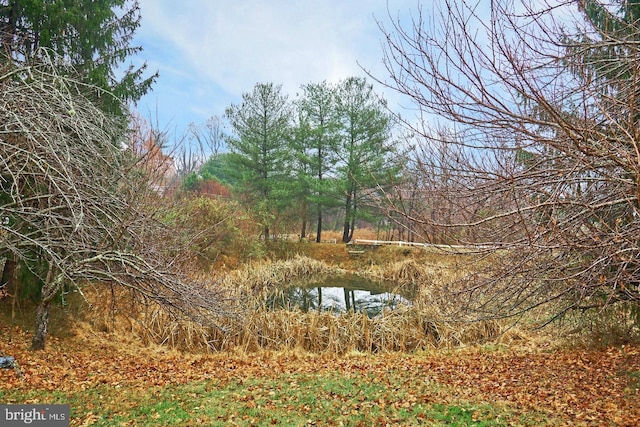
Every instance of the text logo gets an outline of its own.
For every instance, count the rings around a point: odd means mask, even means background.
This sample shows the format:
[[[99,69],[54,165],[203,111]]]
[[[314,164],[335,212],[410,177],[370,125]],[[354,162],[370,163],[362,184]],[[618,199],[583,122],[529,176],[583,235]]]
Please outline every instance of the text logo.
[[[32,405],[17,404],[13,405],[0,405],[0,425],[8,427],[16,426],[69,427],[70,423],[69,418],[69,414],[70,410],[69,405],[59,405],[61,404],[49,405],[36,404]]]

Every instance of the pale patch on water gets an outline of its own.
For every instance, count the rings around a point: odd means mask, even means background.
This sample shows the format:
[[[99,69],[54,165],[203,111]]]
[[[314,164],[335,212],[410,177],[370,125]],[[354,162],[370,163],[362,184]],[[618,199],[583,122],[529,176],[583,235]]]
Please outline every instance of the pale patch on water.
[[[402,304],[408,305],[412,303],[408,296],[392,292],[393,285],[376,282],[352,275],[330,277],[318,282],[312,282],[299,286],[292,286],[273,295],[270,299],[270,306],[274,309],[292,309],[296,308],[306,311],[314,310],[321,311],[329,311],[337,313],[349,311],[367,312],[371,316],[377,315],[384,309],[393,309]]]

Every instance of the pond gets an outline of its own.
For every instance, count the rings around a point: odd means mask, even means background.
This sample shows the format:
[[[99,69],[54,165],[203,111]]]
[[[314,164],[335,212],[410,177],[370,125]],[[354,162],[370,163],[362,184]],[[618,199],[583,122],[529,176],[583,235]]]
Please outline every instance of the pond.
[[[350,274],[336,276],[330,276],[318,281],[308,281],[303,284],[288,287],[271,295],[267,303],[270,309],[289,309],[298,308],[304,311],[316,310],[321,311],[328,311],[339,313],[350,311],[366,312],[370,317],[376,316],[384,309],[393,309],[402,304],[411,304],[412,294],[406,290],[402,292],[397,291],[392,283],[377,282],[366,278]]]

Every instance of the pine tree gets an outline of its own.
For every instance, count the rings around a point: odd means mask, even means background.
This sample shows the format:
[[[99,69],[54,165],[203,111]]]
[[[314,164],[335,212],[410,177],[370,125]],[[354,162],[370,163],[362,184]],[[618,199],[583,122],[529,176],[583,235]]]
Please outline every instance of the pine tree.
[[[317,225],[316,232],[316,242],[321,242],[322,222],[324,210],[335,205],[336,197],[334,177],[337,158],[338,134],[339,125],[336,107],[336,89],[326,82],[303,85],[303,94],[298,103],[299,115],[299,144],[296,150],[303,164],[308,166],[308,184],[309,189],[308,200],[315,209]]]
[[[98,92],[89,94],[106,111],[119,114],[124,113],[121,103],[136,102],[148,91],[158,75],[145,76],[146,63],[139,67],[131,65],[118,78],[120,66],[130,57],[140,52],[142,48],[131,45],[135,30],[139,27],[141,18],[138,0],[105,0],[95,1],[73,0],[0,0],[0,39],[2,43],[2,61],[37,62],[44,56],[54,57],[60,68],[66,68],[72,76],[98,88]],[[102,91],[108,92],[114,96],[107,96]]]
[[[287,95],[282,94],[282,85],[258,83],[251,93],[243,93],[241,105],[233,105],[227,109],[226,114],[232,128],[235,132],[235,136],[228,139],[227,143],[234,155],[230,159],[235,167],[236,178],[240,183],[243,192],[251,206],[257,209],[262,221],[264,238],[269,239],[270,226],[280,201],[285,199],[280,193],[289,177],[288,169],[290,156],[288,143],[291,129],[291,110]]]
[[[383,103],[375,94],[372,86],[363,78],[352,77],[341,82],[338,89],[337,102],[337,109],[340,120],[340,146],[338,152],[340,157],[338,171],[345,212],[343,232],[343,241],[348,242],[352,239],[363,197],[368,191],[378,187],[382,181],[387,179],[388,165],[387,161],[393,150],[389,143],[391,126],[390,118]]]

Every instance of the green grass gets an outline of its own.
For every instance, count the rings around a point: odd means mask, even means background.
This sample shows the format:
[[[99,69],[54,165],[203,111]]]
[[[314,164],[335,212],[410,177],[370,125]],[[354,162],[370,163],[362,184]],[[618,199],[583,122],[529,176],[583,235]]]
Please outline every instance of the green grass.
[[[212,426],[244,425],[248,426],[277,425],[287,426],[310,425],[332,425],[359,426],[388,425],[471,426],[552,425],[551,421],[543,414],[527,412],[502,405],[494,405],[484,402],[451,399],[452,394],[436,383],[432,383],[427,379],[411,378],[403,371],[388,371],[383,374],[359,371],[345,376],[337,373],[279,375],[271,378],[238,378],[224,383],[212,380],[186,384],[148,387],[141,384],[114,386],[105,385],[72,392],[48,391],[23,393],[0,391],[0,401],[8,403],[69,403],[71,408],[72,425],[112,426],[116,425],[163,426],[207,425]]]

